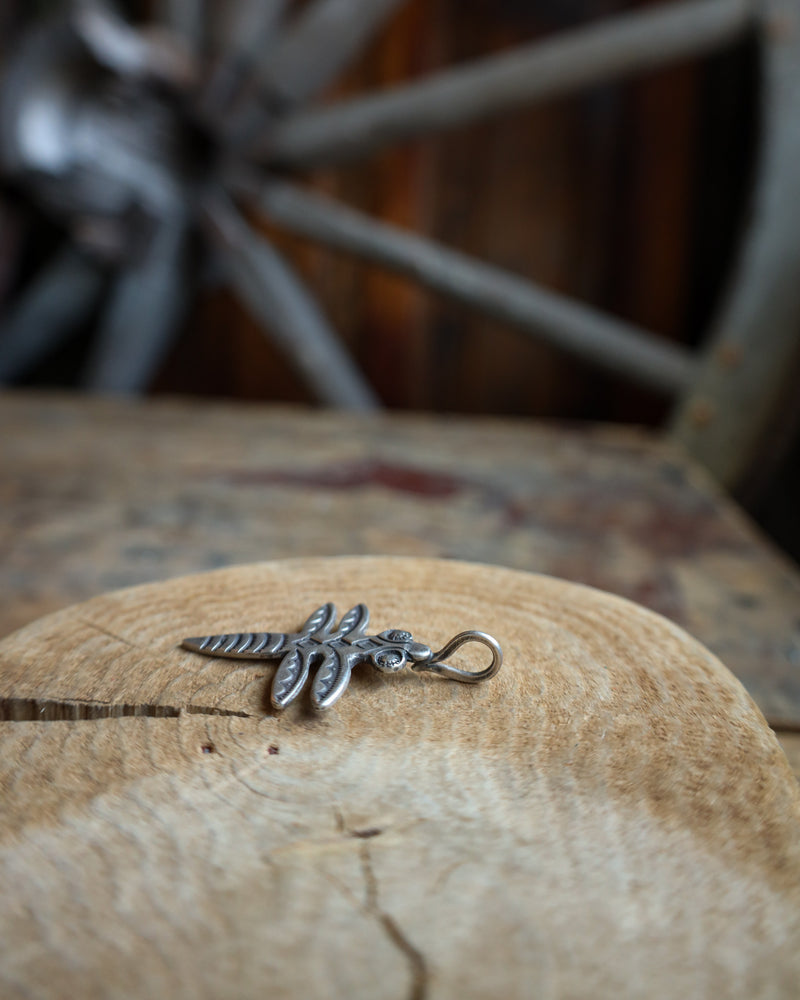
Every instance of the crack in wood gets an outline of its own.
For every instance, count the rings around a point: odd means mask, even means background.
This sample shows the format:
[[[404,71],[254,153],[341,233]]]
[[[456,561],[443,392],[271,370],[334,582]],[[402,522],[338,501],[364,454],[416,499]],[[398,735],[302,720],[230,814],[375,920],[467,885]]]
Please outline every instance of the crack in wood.
[[[40,722],[61,721],[80,721],[127,717],[176,718],[186,714],[251,718],[249,713],[206,706],[175,706],[151,704],[108,703],[77,699],[58,700],[14,698],[0,698],[0,722],[36,721]]]
[[[428,971],[424,956],[408,939],[392,916],[382,910],[379,903],[378,884],[374,871],[369,843],[364,841],[359,852],[366,890],[365,909],[378,920],[392,944],[404,955],[408,962],[412,979],[409,1000],[424,1000],[428,995]]]
[[[76,619],[87,627],[132,649],[143,649],[132,641],[104,627],[97,624],[97,623],[80,618]]]

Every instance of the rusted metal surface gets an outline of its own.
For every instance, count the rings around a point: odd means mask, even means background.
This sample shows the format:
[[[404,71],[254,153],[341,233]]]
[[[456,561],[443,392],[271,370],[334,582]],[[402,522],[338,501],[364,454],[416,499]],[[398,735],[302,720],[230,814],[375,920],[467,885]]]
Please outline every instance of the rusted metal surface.
[[[0,635],[44,613],[112,588],[230,564],[280,557],[370,553],[443,556],[510,566],[578,581],[626,596],[668,616],[704,642],[740,677],[774,726],[800,729],[800,574],[766,543],[741,512],[673,448],[645,432],[609,427],[574,429],[523,422],[392,416],[368,419],[352,415],[186,403],[138,403],[8,394],[0,399],[0,505]]]

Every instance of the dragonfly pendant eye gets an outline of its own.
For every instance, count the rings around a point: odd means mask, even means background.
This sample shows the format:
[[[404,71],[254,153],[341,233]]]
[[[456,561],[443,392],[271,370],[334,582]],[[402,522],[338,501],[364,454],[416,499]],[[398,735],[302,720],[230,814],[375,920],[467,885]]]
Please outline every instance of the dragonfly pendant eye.
[[[407,659],[405,652],[399,650],[389,649],[385,649],[373,653],[371,658],[374,665],[379,671],[384,672],[393,673],[397,672],[406,665]]]
[[[391,642],[405,642],[412,639],[411,633],[403,630],[388,630],[380,633],[379,638],[383,638]]]
[[[275,709],[283,709],[300,695],[308,682],[312,667],[316,670],[311,686],[311,703],[319,711],[331,707],[342,695],[348,686],[353,667],[362,662],[369,661],[382,673],[396,673],[408,664],[416,672],[431,672],[450,679],[468,683],[480,682],[495,675],[502,664],[502,650],[496,639],[484,632],[474,631],[461,632],[436,654],[429,646],[414,640],[412,633],[401,629],[390,629],[373,636],[366,635],[370,614],[365,604],[359,604],[348,611],[336,626],[337,612],[333,603],[327,603],[314,611],[297,632],[230,633],[183,639],[182,646],[187,650],[205,655],[252,661],[281,659],[272,682],[271,703]],[[462,644],[473,641],[486,645],[492,653],[491,664],[481,671],[467,671],[444,663]]]

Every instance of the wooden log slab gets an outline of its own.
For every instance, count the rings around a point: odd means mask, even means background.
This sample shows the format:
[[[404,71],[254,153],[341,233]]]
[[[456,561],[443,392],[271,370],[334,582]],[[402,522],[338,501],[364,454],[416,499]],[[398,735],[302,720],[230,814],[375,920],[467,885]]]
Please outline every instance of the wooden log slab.
[[[7,997],[643,997],[794,997],[800,979],[800,791],[772,732],[744,688],[713,655],[673,623],[628,601],[590,588],[524,572],[429,559],[354,557],[261,563],[111,593],[45,617],[0,641],[0,838],[0,995]],[[495,679],[473,687],[410,672],[387,677],[360,666],[340,703],[323,715],[298,702],[279,715],[267,706],[273,666],[202,657],[179,648],[182,637],[212,632],[296,629],[310,610],[327,599],[343,610],[362,599],[370,605],[374,630],[401,626],[435,647],[465,627],[490,630],[504,645],[505,664]],[[463,665],[476,669],[487,651],[465,649]]]
[[[246,562],[309,556],[393,555],[460,559],[549,574],[619,594],[669,617],[709,647],[746,686],[774,728],[800,731],[800,572],[779,555],[701,471],[651,432],[617,426],[566,427],[518,421],[388,414],[375,419],[343,414],[238,406],[200,401],[145,401],[5,393],[0,402],[0,636],[60,608],[113,589]]]

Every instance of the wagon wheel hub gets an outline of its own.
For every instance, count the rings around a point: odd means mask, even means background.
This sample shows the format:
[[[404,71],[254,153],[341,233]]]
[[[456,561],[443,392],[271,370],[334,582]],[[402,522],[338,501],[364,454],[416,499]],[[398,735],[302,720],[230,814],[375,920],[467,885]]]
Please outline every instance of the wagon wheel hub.
[[[34,27],[24,38],[9,67],[0,99],[1,158],[4,172],[61,222],[80,244],[101,258],[121,263],[146,253],[147,238],[159,219],[185,210],[198,186],[209,181],[223,159],[222,144],[211,123],[202,121],[191,100],[197,74],[187,59],[181,62],[179,46],[174,46],[173,63],[166,62],[171,45],[166,36],[151,48],[149,64],[129,50],[136,37],[119,30],[116,36],[86,18],[84,23],[61,20]],[[159,73],[157,57],[164,53],[164,71]]]

